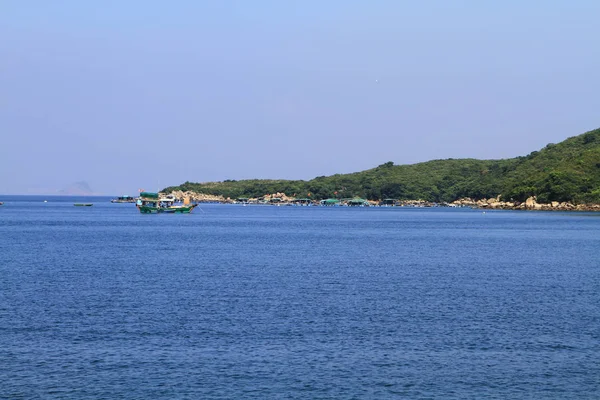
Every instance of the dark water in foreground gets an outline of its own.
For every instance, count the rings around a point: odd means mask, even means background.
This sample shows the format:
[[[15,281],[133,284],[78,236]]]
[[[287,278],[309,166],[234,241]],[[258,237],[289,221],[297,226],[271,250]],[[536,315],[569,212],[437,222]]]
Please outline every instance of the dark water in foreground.
[[[93,199],[94,207],[72,207],[78,199],[6,197],[0,209],[0,398],[20,399],[45,398],[163,399],[252,398],[360,399],[367,398],[555,398],[600,399],[600,215],[588,213],[561,213],[389,208],[368,209],[206,205],[189,215],[140,215],[132,204],[110,204],[106,198]]]

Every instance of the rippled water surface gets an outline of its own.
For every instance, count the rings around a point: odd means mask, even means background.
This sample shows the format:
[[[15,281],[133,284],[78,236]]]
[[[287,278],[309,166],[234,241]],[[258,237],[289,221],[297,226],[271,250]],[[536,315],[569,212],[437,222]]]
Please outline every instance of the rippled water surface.
[[[443,398],[558,398],[597,399],[600,395],[600,215],[590,213],[499,212],[458,209],[343,208],[206,205],[189,215],[140,215],[132,204],[110,204],[107,198],[49,198],[4,196],[0,212],[0,398],[208,399],[213,398]],[[73,207],[74,201],[94,202],[94,207]]]

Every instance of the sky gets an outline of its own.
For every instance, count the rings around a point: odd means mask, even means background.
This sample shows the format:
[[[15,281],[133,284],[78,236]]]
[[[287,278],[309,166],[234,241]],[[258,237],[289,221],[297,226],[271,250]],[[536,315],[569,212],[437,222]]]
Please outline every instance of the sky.
[[[554,1],[507,1],[299,0],[202,0],[155,1],[8,0],[0,2],[0,194],[52,194],[79,181],[86,181],[95,193],[107,195],[137,194],[139,189],[156,190],[181,183],[249,179],[311,179],[318,176],[361,171],[386,162],[409,164],[435,159],[458,158],[498,159],[526,155],[551,143],[600,127],[600,49],[597,30],[600,2],[594,0]]]

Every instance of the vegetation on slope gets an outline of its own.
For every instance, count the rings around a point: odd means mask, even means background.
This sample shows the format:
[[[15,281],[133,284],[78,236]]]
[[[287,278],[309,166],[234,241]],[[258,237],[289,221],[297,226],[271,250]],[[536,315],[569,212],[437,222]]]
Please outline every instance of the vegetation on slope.
[[[550,144],[540,151],[535,151],[525,157],[519,157],[516,167],[503,176],[503,197],[521,200],[535,194],[540,202],[561,201],[570,201],[580,203],[600,203],[600,128],[581,135],[570,138],[558,144]]]
[[[314,199],[361,197],[376,200],[388,198],[399,199],[420,199],[437,202],[454,200],[465,197],[476,199],[488,198],[500,195],[506,200],[524,201],[528,196],[536,195],[539,202],[561,201],[600,203],[600,128],[568,139],[558,144],[550,144],[540,151],[535,151],[527,156],[501,160],[454,159],[432,161],[410,165],[398,165],[388,162],[375,168],[360,172],[317,177],[309,181],[295,180],[249,180],[200,183],[186,182],[182,185],[165,188],[166,193],[173,190],[192,191],[234,198],[245,197],[260,197],[266,194],[280,192],[299,197],[310,197]]]

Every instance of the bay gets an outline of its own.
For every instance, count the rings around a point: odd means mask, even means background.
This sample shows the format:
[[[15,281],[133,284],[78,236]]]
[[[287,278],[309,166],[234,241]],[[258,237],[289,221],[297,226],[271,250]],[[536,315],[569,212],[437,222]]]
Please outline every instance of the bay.
[[[111,204],[107,197],[4,196],[0,208],[0,398],[109,398],[113,399],[180,398],[469,398],[597,398],[600,391],[600,221],[599,214],[448,209],[241,206],[204,204],[189,215],[141,215],[132,204]],[[93,207],[72,207],[76,202],[94,203]]]

